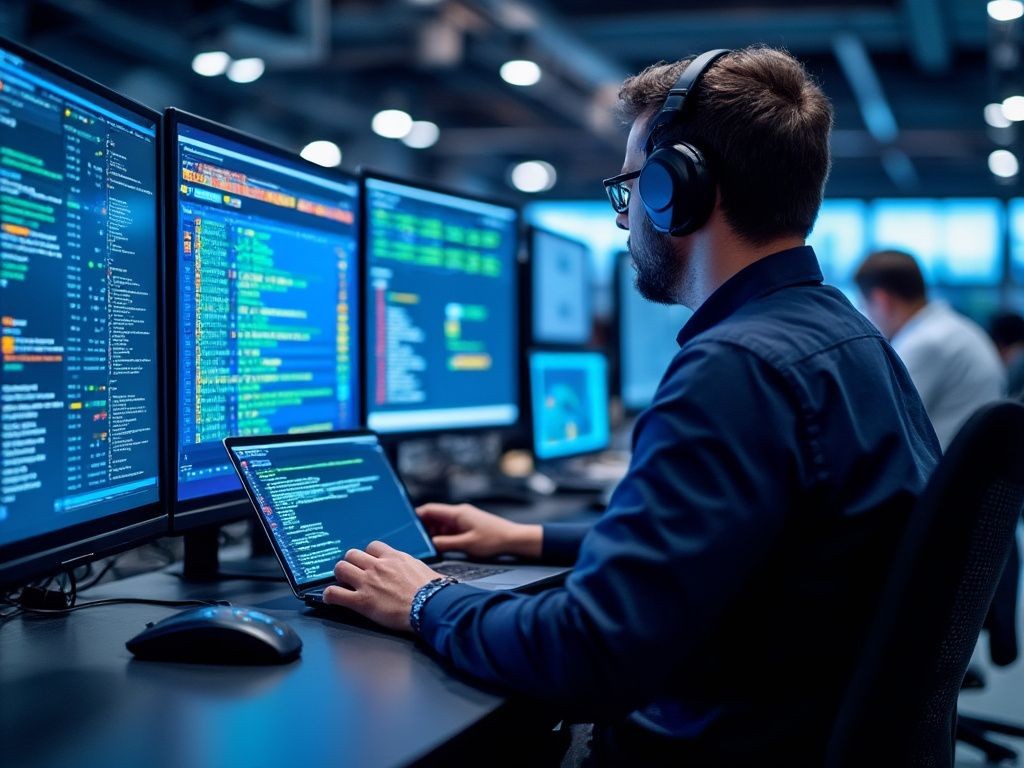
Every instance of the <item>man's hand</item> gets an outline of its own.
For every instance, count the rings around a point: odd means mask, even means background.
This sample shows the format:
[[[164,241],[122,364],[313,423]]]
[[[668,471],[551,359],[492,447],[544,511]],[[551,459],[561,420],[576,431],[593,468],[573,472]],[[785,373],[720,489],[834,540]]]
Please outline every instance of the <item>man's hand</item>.
[[[388,629],[411,632],[409,617],[412,601],[417,591],[431,580],[442,576],[420,560],[375,540],[365,550],[351,549],[335,567],[335,577],[342,586],[330,586],[324,590],[324,599],[326,603],[351,609]]]
[[[460,551],[473,558],[487,558],[502,554],[509,554],[537,559],[541,556],[543,528],[539,525],[526,525],[514,523],[468,504],[451,505],[431,503],[417,508],[417,512],[432,537],[435,546],[439,552]]]

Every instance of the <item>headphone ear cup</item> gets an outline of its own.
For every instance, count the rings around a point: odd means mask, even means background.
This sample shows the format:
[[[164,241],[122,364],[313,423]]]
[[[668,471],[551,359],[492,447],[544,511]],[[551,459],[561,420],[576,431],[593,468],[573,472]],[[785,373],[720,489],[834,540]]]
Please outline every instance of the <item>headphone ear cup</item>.
[[[647,159],[637,181],[638,192],[647,216],[656,230],[674,236],[682,236],[694,232],[706,222],[714,206],[715,198],[715,185],[703,156],[697,148],[684,142],[656,149]]]

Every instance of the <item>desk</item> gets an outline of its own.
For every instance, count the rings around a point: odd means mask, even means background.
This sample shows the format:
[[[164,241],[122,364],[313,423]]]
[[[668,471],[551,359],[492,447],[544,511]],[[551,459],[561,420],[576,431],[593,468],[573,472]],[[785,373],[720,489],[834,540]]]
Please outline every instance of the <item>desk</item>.
[[[272,767],[336,765],[359,767],[404,765],[430,755],[458,738],[467,739],[501,719],[518,717],[516,704],[455,679],[408,638],[339,622],[307,610],[283,584],[235,580],[209,584],[187,584],[165,570],[94,587],[81,600],[118,597],[226,599],[237,605],[258,606],[291,624],[303,640],[302,657],[293,664],[276,667],[220,667],[136,661],[123,645],[149,621],[158,621],[179,609],[137,605],[100,606],[57,617],[21,616],[0,626],[0,742],[5,766],[136,768]],[[567,517],[580,505],[568,502],[532,509],[504,511],[525,523]]]

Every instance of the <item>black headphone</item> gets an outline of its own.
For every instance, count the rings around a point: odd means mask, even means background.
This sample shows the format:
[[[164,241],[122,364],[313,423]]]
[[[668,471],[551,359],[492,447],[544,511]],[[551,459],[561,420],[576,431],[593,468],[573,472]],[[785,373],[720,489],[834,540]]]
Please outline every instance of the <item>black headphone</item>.
[[[699,229],[707,220],[714,206],[716,185],[703,155],[699,149],[687,142],[658,139],[657,134],[661,133],[682,114],[688,94],[693,90],[702,74],[718,59],[731,51],[726,49],[716,49],[699,55],[686,67],[669,93],[661,110],[652,120],[645,144],[646,160],[637,181],[639,197],[649,219],[656,230],[675,236],[687,235]]]

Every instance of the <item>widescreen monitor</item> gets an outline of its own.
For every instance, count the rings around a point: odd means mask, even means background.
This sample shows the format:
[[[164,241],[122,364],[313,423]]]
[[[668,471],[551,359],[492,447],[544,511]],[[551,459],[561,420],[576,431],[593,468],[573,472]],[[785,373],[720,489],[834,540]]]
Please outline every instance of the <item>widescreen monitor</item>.
[[[852,286],[855,271],[868,252],[867,227],[867,205],[863,200],[847,199],[826,199],[822,205],[812,230],[807,239],[807,244],[813,247],[826,283],[843,287]]]
[[[600,451],[608,447],[610,436],[607,359],[602,353],[587,351],[531,351],[529,359],[533,443],[533,451],[538,460],[545,461]]]
[[[174,110],[165,113],[171,193],[168,210],[174,303],[175,392],[174,445],[176,492],[173,526],[176,531],[246,515],[245,497],[221,442],[224,437],[331,430],[356,426],[360,415],[358,230],[359,187],[355,177],[308,163],[292,153],[214,123]]]
[[[869,242],[871,250],[896,249],[906,251],[917,259],[929,284],[954,286],[963,285],[998,285],[1002,275],[1005,232],[1005,207],[1002,201],[992,198],[940,198],[876,199],[870,206]]]
[[[67,568],[167,531],[167,517],[161,494],[161,401],[159,230],[159,115],[57,64],[7,41],[0,42],[0,449],[0,583],[9,584]]]
[[[535,344],[554,345],[586,345],[591,337],[593,323],[590,276],[590,254],[586,244],[560,234],[533,227],[530,233],[530,292],[532,340]]]
[[[625,409],[631,413],[636,413],[649,405],[670,362],[679,349],[675,339],[693,312],[679,305],[663,305],[646,300],[635,287],[635,272],[628,253],[621,253],[616,263],[616,299],[618,322],[619,376],[619,392]]]
[[[512,426],[517,421],[519,361],[517,289],[518,210],[508,206],[369,173],[364,175],[365,220],[366,402],[368,428],[381,433],[412,433]]]

